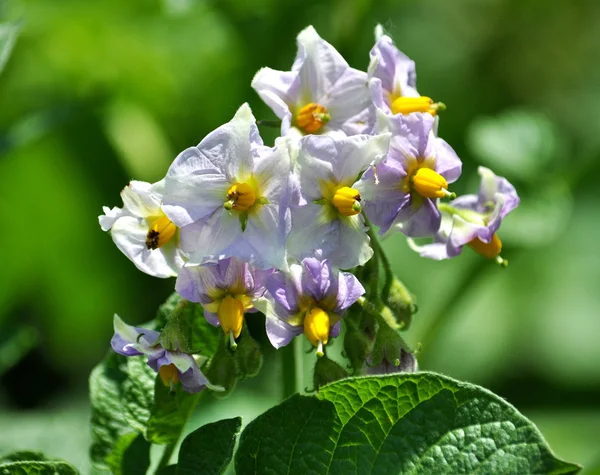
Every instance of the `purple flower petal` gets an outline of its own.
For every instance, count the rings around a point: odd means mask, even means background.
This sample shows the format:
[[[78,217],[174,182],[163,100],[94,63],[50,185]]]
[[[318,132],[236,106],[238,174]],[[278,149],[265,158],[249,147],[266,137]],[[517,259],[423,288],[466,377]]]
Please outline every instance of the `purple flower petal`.
[[[267,317],[266,322],[266,332],[270,342],[277,349],[287,345],[294,337],[303,333],[303,326],[295,327],[276,317]]]
[[[365,289],[357,278],[353,274],[345,272],[341,272],[338,281],[338,288],[336,300],[336,304],[334,309],[335,313],[342,313],[353,304],[365,293]]]

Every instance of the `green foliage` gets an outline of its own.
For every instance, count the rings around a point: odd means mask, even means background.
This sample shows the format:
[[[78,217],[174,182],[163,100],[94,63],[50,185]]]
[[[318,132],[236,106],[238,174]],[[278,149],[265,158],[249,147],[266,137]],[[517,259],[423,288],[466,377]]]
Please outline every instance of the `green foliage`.
[[[19,30],[17,26],[10,24],[0,24],[0,73],[2,72],[10,55],[18,34]]]
[[[112,451],[105,460],[112,474],[117,475],[145,475],[150,463],[150,444],[146,441],[142,435],[134,432],[129,432],[120,437],[116,442]]]
[[[111,352],[100,364],[95,367],[90,376],[89,384],[90,388],[90,400],[92,408],[91,426],[92,440],[90,451],[92,462],[98,469],[108,469],[107,458],[111,453],[120,437],[130,430],[121,407],[121,394],[123,384],[127,377],[127,365],[125,357],[116,354]]]
[[[0,473],[9,475],[78,475],[79,473],[73,466],[66,462],[62,461],[48,459],[43,453],[27,451],[17,451],[0,458]]]
[[[191,394],[178,387],[172,391],[163,384],[159,377],[155,381],[154,396],[154,403],[151,408],[149,416],[145,423],[146,427],[146,438],[151,442],[157,444],[168,444],[175,443],[179,438],[184,426],[195,406],[199,398],[201,393]]]
[[[187,436],[182,443],[176,471],[176,475],[194,475],[198,474],[209,475],[217,475],[223,473],[231,461],[236,440],[241,428],[241,418],[237,417],[204,425]]]
[[[148,366],[145,361],[145,356],[125,357],[111,353],[103,362],[94,369],[90,378],[90,391],[92,407],[92,438],[91,457],[95,466],[100,469],[110,469],[114,472],[120,466],[125,473],[125,467],[133,466],[137,467],[148,463],[149,443],[166,444],[175,443],[180,436],[184,425],[198,400],[199,394],[189,394],[180,387],[171,392]]]
[[[562,149],[561,137],[555,129],[554,125],[549,119],[539,112],[523,110],[511,110],[494,117],[480,117],[473,122],[468,135],[470,147],[484,165],[493,168],[497,174],[520,177],[535,180],[539,178],[540,171],[552,161]]]
[[[203,309],[200,304],[187,301],[176,294],[170,296],[166,303],[159,309],[159,320],[163,317],[168,310],[170,311],[160,338],[161,345],[165,348],[171,350],[180,350],[187,353],[199,354],[211,358],[217,350],[222,333],[220,329],[213,326],[204,318]]]
[[[156,374],[146,363],[147,356],[126,357],[127,373],[127,377],[123,383],[122,388],[121,400],[123,413],[128,424],[137,431],[145,434],[147,426],[147,422],[150,417],[154,401],[154,390]]]
[[[503,399],[482,388],[432,373],[418,373],[391,376],[350,379],[324,386],[316,398],[296,395],[251,422],[241,435],[240,444],[235,460],[236,474],[275,473],[322,474],[333,473],[381,474],[404,473],[459,473],[514,474],[533,473],[576,474],[581,468],[555,458],[536,427]]]

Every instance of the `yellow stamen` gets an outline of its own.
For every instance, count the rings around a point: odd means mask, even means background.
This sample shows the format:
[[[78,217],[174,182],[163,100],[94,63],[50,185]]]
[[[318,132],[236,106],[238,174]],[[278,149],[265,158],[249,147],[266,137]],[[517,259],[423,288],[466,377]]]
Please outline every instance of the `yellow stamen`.
[[[222,329],[226,335],[232,333],[234,338],[238,338],[242,329],[244,318],[244,306],[241,301],[231,296],[227,296],[221,300],[218,308],[217,313]]]
[[[427,198],[442,198],[447,197],[454,198],[456,194],[448,192],[448,184],[445,178],[430,168],[423,167],[418,169],[416,173],[412,176],[411,181],[413,189],[421,196]]]
[[[309,103],[300,109],[296,118],[296,126],[308,134],[312,134],[317,132],[332,118],[325,107],[319,104],[313,103]]]
[[[304,333],[307,339],[313,344],[313,346],[322,348],[322,345],[327,344],[330,330],[330,319],[328,314],[323,310],[317,307],[311,310],[306,316],[304,320]]]
[[[145,244],[148,250],[153,250],[157,249],[168,243],[172,239],[176,232],[177,228],[174,223],[169,220],[166,216],[162,216],[153,221],[147,234]]]
[[[247,211],[256,201],[256,197],[253,188],[246,183],[237,183],[230,187],[226,196],[227,200],[224,204],[225,209],[229,210],[233,209],[239,211]]]
[[[169,387],[179,382],[179,376],[177,368],[173,363],[168,365],[164,365],[159,368],[159,375],[162,381],[165,386]]]
[[[434,103],[432,99],[424,96],[418,97],[399,97],[394,100],[391,105],[392,112],[395,114],[404,114],[406,115],[415,112],[429,113],[434,116],[438,113],[436,112],[445,110],[445,105],[442,103]]]
[[[362,209],[360,202],[361,199],[360,194],[357,190],[349,187],[342,187],[337,190],[332,200],[332,202],[341,214],[345,216],[352,216],[360,213]]]
[[[499,256],[502,249],[502,243],[499,237],[495,233],[489,243],[485,243],[478,238],[475,238],[467,244],[475,251],[481,255],[489,259],[493,259]]]

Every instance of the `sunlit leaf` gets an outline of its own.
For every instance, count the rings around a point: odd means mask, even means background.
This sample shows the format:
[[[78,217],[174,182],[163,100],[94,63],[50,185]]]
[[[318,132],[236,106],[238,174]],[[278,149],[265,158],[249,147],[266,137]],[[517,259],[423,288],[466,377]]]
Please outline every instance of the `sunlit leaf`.
[[[257,418],[242,433],[235,460],[236,474],[274,473],[349,474],[355,473],[390,474],[449,474],[468,473],[511,474],[536,473],[575,474],[581,467],[556,459],[536,427],[503,399],[480,387],[432,373],[414,373],[382,377],[357,378],[334,383],[323,387],[316,398],[296,395]]]
[[[241,428],[241,418],[236,418],[223,420],[205,425],[189,434],[182,443],[180,450],[176,473],[178,475],[194,475],[198,474],[209,475],[218,475],[224,472],[231,461],[236,440]]]

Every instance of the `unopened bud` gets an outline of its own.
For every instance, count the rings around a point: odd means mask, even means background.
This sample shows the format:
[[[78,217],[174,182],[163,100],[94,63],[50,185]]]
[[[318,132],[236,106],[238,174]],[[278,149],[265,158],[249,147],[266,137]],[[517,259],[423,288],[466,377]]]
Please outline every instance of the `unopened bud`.
[[[232,391],[236,385],[238,377],[238,373],[236,361],[225,343],[222,341],[217,351],[210,360],[207,365],[202,371],[212,386],[217,386],[223,388],[223,391],[215,391],[214,395],[220,398],[228,396]]]
[[[170,351],[179,351],[190,354],[198,352],[198,348],[196,348],[194,334],[197,328],[197,318],[202,316],[203,309],[200,304],[188,301],[184,299],[180,299],[169,314],[165,325],[159,338],[159,342],[162,347]]]
[[[346,331],[344,338],[344,352],[350,363],[355,374],[362,369],[368,356],[373,351],[374,340],[359,328],[348,325]]]
[[[343,379],[349,376],[346,370],[336,362],[330,359],[325,355],[316,359],[316,363],[314,368],[313,379],[314,388],[317,390],[322,386],[335,381]]]
[[[245,324],[239,339],[234,356],[237,366],[239,378],[242,380],[246,378],[256,376],[259,372],[262,366],[263,360],[263,356],[261,352],[260,347],[256,341],[252,338]]]
[[[408,330],[412,322],[413,315],[417,310],[416,299],[412,294],[400,280],[394,277],[393,281],[386,299],[386,304],[392,312],[398,325],[397,329],[403,331]]]
[[[373,375],[382,374],[388,374],[404,372],[414,372],[418,371],[418,363],[414,354],[401,347],[398,355],[394,355],[390,357],[386,356],[379,364],[375,366],[367,367],[367,374]]]

